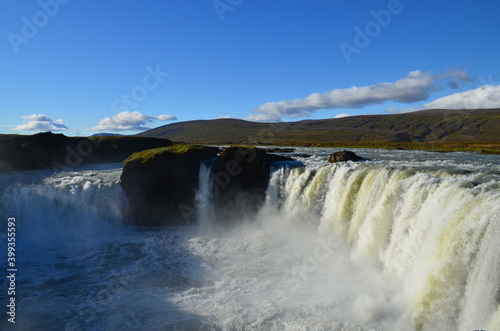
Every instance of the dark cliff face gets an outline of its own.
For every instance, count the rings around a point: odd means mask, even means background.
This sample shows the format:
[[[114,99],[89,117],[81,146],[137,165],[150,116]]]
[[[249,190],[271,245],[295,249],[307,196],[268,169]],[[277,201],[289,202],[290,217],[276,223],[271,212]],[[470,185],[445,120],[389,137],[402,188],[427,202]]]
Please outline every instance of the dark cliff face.
[[[18,135],[6,135],[0,136],[0,171],[13,171],[49,168],[56,170],[65,170],[85,164],[121,162],[131,154],[142,150],[172,145],[173,143],[166,139],[148,139],[127,136],[119,137],[67,137],[62,134],[55,134],[48,132],[28,136]]]
[[[197,210],[195,199],[199,186],[199,171],[201,162],[216,158],[211,168],[210,177],[213,183],[211,195],[208,202],[211,206],[213,220],[218,223],[225,224],[241,220],[255,213],[265,200],[265,195],[270,175],[271,162],[292,160],[288,158],[269,154],[262,149],[242,147],[231,147],[220,153],[220,148],[186,145],[175,145],[165,148],[145,151],[134,154],[124,162],[124,167],[121,177],[121,185],[127,197],[135,225],[152,226],[190,224],[197,220],[198,212],[204,213],[208,210]]]
[[[195,204],[195,195],[198,187],[200,162],[209,159],[216,157],[220,150],[214,147],[184,146],[180,149],[175,146],[134,154],[125,161],[121,179],[121,185],[128,199],[131,213],[136,225],[151,226],[189,224],[196,221],[197,215]]]
[[[270,175],[271,162],[278,161],[286,161],[291,160],[290,158],[269,154],[263,149],[248,147],[230,147],[224,151],[212,166],[210,175],[213,181],[213,189],[214,217],[217,222],[224,222],[241,220],[255,213],[265,201],[267,187]]]
[[[27,170],[44,168],[49,167],[54,162],[65,163],[65,158],[67,153],[67,149],[72,148],[67,137],[61,134],[41,133],[30,136],[20,136],[14,135],[2,136],[0,140],[0,171],[4,171]]]

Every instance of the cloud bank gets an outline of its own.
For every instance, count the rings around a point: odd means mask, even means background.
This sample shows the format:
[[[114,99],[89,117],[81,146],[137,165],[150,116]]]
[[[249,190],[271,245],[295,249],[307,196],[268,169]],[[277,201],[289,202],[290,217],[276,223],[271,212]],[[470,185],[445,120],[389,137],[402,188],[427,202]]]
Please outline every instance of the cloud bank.
[[[425,104],[418,108],[412,107],[403,109],[389,108],[383,113],[394,114],[404,113],[428,109],[477,109],[500,108],[500,85],[496,86],[490,85],[486,85],[478,88],[452,94],[435,100]]]
[[[149,127],[145,125],[155,120],[164,121],[170,121],[177,120],[176,116],[163,114],[158,116],[149,116],[136,111],[133,112],[125,111],[119,113],[112,117],[107,117],[99,121],[98,126],[88,129],[94,131],[140,131],[152,129]]]
[[[500,108],[500,85],[498,86],[487,85],[479,87],[479,88],[458,93],[443,97],[434,101],[427,103],[422,106],[423,109],[477,109]]]
[[[413,71],[407,74],[406,77],[394,82],[387,82],[366,86],[341,89],[335,89],[325,93],[314,93],[302,99],[285,100],[263,104],[253,111],[253,113],[244,119],[255,121],[279,121],[285,118],[310,117],[315,111],[321,109],[348,108],[360,108],[371,105],[379,104],[389,101],[394,101],[404,103],[409,103],[426,100],[431,93],[442,88],[436,82],[447,79],[451,87],[455,88],[462,82],[467,82],[472,80],[468,75],[466,71],[461,71],[457,69],[450,69],[444,73],[435,76],[428,72],[423,72],[419,70]]]
[[[16,126],[11,130],[18,131],[61,131],[68,130],[67,126],[64,125],[62,119],[55,120],[55,121],[46,115],[40,114],[33,114],[28,116],[22,116],[22,119],[27,123],[20,125]]]

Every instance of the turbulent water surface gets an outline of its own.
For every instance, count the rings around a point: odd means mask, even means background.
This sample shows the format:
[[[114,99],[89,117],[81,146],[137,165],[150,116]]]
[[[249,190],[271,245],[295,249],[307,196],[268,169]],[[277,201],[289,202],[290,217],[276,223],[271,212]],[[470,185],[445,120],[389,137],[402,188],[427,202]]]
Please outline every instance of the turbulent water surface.
[[[206,166],[201,164],[198,203],[200,214],[199,224],[164,228],[137,228],[130,225],[126,200],[118,182],[121,171],[119,165],[83,168],[73,172],[33,171],[0,175],[1,245],[2,270],[6,269],[6,219],[16,217],[16,325],[9,324],[4,311],[1,316],[0,329],[25,330],[418,330],[500,330],[500,156],[465,153],[435,153],[408,151],[354,150],[371,160],[358,163],[327,164],[325,157],[332,149],[300,149],[313,157],[274,165],[265,203],[257,215],[241,215],[234,227],[220,226],[211,216],[210,193],[212,189]],[[2,276],[1,293],[7,293],[8,284]],[[1,294],[1,306],[6,307],[8,298]]]

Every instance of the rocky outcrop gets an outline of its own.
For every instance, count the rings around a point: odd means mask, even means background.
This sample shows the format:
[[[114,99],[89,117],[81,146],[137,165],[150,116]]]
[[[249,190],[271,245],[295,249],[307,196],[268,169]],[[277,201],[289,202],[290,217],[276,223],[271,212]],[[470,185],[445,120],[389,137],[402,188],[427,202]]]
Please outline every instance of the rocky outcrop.
[[[135,224],[146,226],[171,225],[190,223],[196,220],[195,193],[198,186],[200,161],[217,157],[220,151],[218,148],[181,144],[177,144],[169,147],[144,151],[132,155],[125,161],[121,179],[121,185],[129,202],[130,209]]]
[[[284,147],[286,148],[278,147],[275,147],[271,148],[266,148],[265,151],[269,153],[292,153],[296,151],[296,149],[294,148],[290,148]]]
[[[242,147],[234,146],[223,151],[220,156],[213,164],[210,175],[213,180],[213,190],[214,218],[218,221],[233,221],[244,218],[251,215],[258,210],[265,200],[265,194],[270,176],[271,162],[293,160],[287,157],[271,154],[267,154],[265,150],[252,147]]]
[[[354,152],[344,150],[342,151],[336,152],[330,155],[328,162],[332,163],[350,161],[359,161],[365,159],[355,154]]]
[[[33,135],[0,135],[0,171],[13,171],[49,168],[56,170],[67,170],[84,164],[95,163],[106,163],[121,162],[133,153],[147,149],[169,146],[173,144],[170,140],[165,139],[137,137],[133,136],[111,137],[68,137],[64,135],[47,132]]]
[[[129,202],[130,210],[136,225],[151,226],[189,224],[197,220],[198,212],[195,201],[196,193],[199,186],[199,171],[200,163],[205,160],[214,159],[211,169],[210,176],[213,183],[212,190],[208,196],[203,197],[210,206],[211,215],[217,222],[232,221],[241,219],[257,210],[264,201],[270,174],[271,163],[278,161],[288,161],[292,159],[283,156],[268,154],[262,149],[250,147],[230,147],[221,152],[219,148],[193,145],[179,144],[164,148],[149,150],[134,154],[124,161],[124,166],[121,178],[121,185]],[[208,212],[207,208],[200,212]]]

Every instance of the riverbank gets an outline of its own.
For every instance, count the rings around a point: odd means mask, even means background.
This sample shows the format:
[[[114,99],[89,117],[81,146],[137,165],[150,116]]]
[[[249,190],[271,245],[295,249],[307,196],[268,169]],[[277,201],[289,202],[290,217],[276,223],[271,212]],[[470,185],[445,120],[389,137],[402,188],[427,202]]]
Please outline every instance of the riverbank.
[[[476,152],[480,154],[496,154],[500,155],[500,143],[495,142],[481,143],[474,142],[472,143],[449,143],[427,142],[406,142],[402,143],[398,142],[386,142],[382,143],[374,142],[371,143],[367,142],[348,143],[344,142],[333,142],[329,143],[314,143],[292,144],[286,146],[293,147],[321,147],[344,148],[373,148],[395,150],[422,150],[434,152],[452,152],[463,151]]]

